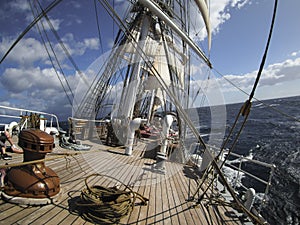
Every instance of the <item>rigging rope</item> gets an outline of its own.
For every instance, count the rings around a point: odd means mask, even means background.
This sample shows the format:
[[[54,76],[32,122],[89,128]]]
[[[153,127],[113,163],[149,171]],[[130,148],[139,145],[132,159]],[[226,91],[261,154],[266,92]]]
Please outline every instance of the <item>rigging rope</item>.
[[[202,182],[199,184],[197,189],[193,196],[193,198],[200,189],[204,183],[210,172],[215,168],[220,176],[222,181],[231,195],[234,199],[238,206],[240,208],[248,215],[249,215],[251,219],[257,223],[262,224],[261,220],[255,215],[247,209],[244,206],[236,196],[233,189],[228,183],[224,176],[220,170],[224,165],[233,150],[242,131],[244,127],[250,112],[251,106],[251,101],[253,98],[256,89],[265,63],[266,57],[268,50],[274,24],[275,20],[277,5],[277,0],[275,0],[272,21],[270,30],[267,43],[261,64],[260,63],[260,68],[255,81],[253,88],[248,100],[244,104],[241,108],[229,133],[221,148],[219,153],[216,158],[212,161],[210,166],[206,170],[204,175],[202,178]],[[245,117],[240,128],[235,136],[227,154],[225,158],[222,162],[220,166],[216,163],[220,158],[229,140],[232,135],[235,128],[237,124],[237,122],[241,115]],[[209,188],[212,184],[214,179],[213,178],[206,188],[203,193],[198,200],[200,202],[201,200],[207,192]]]
[[[157,70],[151,65],[150,61],[151,61],[148,57],[143,51],[138,44],[137,40],[135,38],[129,31],[127,27],[119,16],[112,8],[108,2],[107,0],[98,0],[105,8],[107,11],[115,21],[119,23],[119,27],[127,32],[124,32],[126,36],[132,40],[136,45],[133,47],[137,50],[137,54],[139,54],[149,68],[151,73],[154,74],[160,84],[165,91],[168,96],[169,96],[176,106],[178,111],[182,117],[183,119],[188,125],[199,142],[206,150],[206,144],[200,135],[198,131],[194,126],[192,122],[187,114],[174,94],[169,90],[168,86]]]
[[[91,222],[94,222],[102,224],[114,224],[119,223],[121,219],[130,213],[133,209],[137,198],[140,199],[143,205],[147,205],[148,199],[136,192],[135,192],[127,185],[115,178],[107,175],[99,174],[92,174],[85,178],[85,183],[86,187],[82,190],[80,198],[81,198],[76,204],[80,207],[82,215],[84,218]],[[122,190],[116,186],[112,187],[106,187],[97,185],[91,186],[88,183],[88,179],[97,176],[106,177],[116,181],[122,184],[125,188]]]
[[[273,13],[272,21],[268,38],[266,47],[264,53],[259,69],[255,82],[255,83],[252,89],[251,94],[249,94],[245,91],[243,90],[231,81],[218,71],[214,68],[213,68],[216,72],[218,74],[222,77],[228,82],[240,91],[248,96],[249,96],[249,101],[251,101],[253,99],[263,104],[272,110],[273,110],[282,115],[295,121],[300,122],[300,119],[299,119],[284,112],[254,97],[254,93],[257,87],[265,62],[269,46],[273,29],[275,21],[275,19],[277,8],[278,0],[276,0],[275,3]]]
[[[26,34],[41,18],[43,18],[46,13],[47,13],[60,3],[63,0],[54,0],[50,5],[46,7],[46,9],[37,16],[26,28],[18,37],[15,41],[7,51],[3,57],[1,58],[0,63],[1,64],[11,51],[17,44]]]
[[[262,60],[260,66],[255,82],[251,93],[249,97],[249,102],[251,101],[253,97],[259,81],[261,76],[262,71],[264,66],[267,55],[272,34],[273,28],[275,23],[275,19],[276,15],[277,7],[278,0],[275,0],[275,2],[274,7],[272,20],[270,29],[267,43]]]
[[[45,49],[48,55],[49,59],[60,82],[66,95],[69,102],[73,109],[72,99],[71,101],[71,99],[67,92],[67,91],[56,69],[52,58],[48,49],[46,45],[45,39],[43,37],[39,26],[37,22],[37,27],[43,43]],[[42,27],[49,44],[50,48],[51,49],[57,64],[65,80],[73,98],[74,100],[74,95],[67,80],[62,68],[60,64],[56,54],[51,43],[47,34],[45,30],[44,24],[41,22]],[[54,29],[52,24],[46,14],[45,17],[46,18],[48,23],[52,30],[53,29]],[[34,17],[35,17],[33,7],[30,3],[30,5],[31,9]],[[39,2],[38,2],[39,5],[41,9],[41,6]],[[36,10],[37,12],[37,8],[36,6]]]
[[[61,39],[57,32],[54,28],[51,22],[48,22],[55,37],[59,43],[61,47],[65,53],[71,63],[75,69],[78,73],[79,75],[86,85],[90,84],[89,83],[85,77],[82,72],[77,65],[70,53]],[[43,13],[43,14],[47,21],[50,21],[48,17],[46,12],[44,12],[44,10],[40,4],[40,8]]]
[[[96,19],[97,24],[98,36],[100,44],[101,50],[102,55],[103,53],[103,46],[101,37],[100,26],[99,22],[98,13],[96,2],[96,0],[94,0],[94,4]]]
[[[55,160],[61,158],[66,158],[68,156],[72,156],[72,157],[76,155],[83,154],[82,152],[78,153],[51,153],[47,155],[57,155],[55,156],[43,159],[30,161],[26,162],[14,163],[9,164],[7,163],[4,165],[0,165],[0,169],[6,169],[14,167],[18,167],[21,166],[34,164],[43,162],[48,161]]]

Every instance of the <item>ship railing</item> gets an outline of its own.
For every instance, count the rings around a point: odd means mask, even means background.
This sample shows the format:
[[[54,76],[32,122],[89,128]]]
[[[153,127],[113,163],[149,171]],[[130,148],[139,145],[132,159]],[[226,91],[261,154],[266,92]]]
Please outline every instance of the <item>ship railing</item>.
[[[250,189],[250,188],[254,188],[256,192],[257,190],[253,187],[251,187],[248,185],[243,184],[242,180],[242,176],[247,176],[257,182],[258,182],[264,186],[262,196],[258,197],[257,193],[255,196],[255,200],[258,200],[262,203],[260,203],[258,208],[256,208],[259,214],[263,205],[266,203],[268,194],[270,189],[271,183],[272,178],[274,174],[276,166],[272,164],[267,163],[253,159],[250,157],[245,156],[234,153],[230,153],[230,156],[237,157],[233,160],[225,162],[225,165],[230,168],[236,171],[237,173],[235,178],[233,182],[232,182],[234,190],[237,191],[238,188],[241,188],[246,191]],[[260,166],[264,168],[264,170],[260,172],[267,172],[269,169],[269,173],[263,178],[256,175],[244,169],[243,170],[243,165],[245,165],[245,163],[250,163],[256,166]],[[238,164],[238,166],[234,165],[232,164]],[[253,182],[248,182],[251,183]],[[245,200],[247,199],[242,199]]]
[[[204,151],[205,150],[200,148],[201,144],[197,142],[193,142],[189,147],[189,151],[187,153],[185,150],[185,158],[187,159],[191,159],[196,165],[200,167],[200,165],[202,161],[202,156],[204,152]],[[191,154],[193,155],[190,155]]]
[[[1,123],[2,126],[5,126],[5,129],[9,129],[9,130],[12,135],[11,131],[12,127],[8,127],[11,125],[15,125],[17,122],[19,131],[28,128],[30,119],[29,120],[29,115],[31,114],[35,114],[39,116],[40,120],[43,120],[44,127],[42,127],[42,130],[50,132],[54,130],[53,129],[54,127],[56,131],[59,131],[59,122],[58,117],[54,114],[38,111],[20,108],[11,107],[5,106],[1,106],[0,104],[0,113],[1,111],[0,117],[7,121],[5,122],[7,123]],[[14,119],[16,120],[18,121],[14,121]]]
[[[256,200],[259,200],[255,202],[260,206],[255,207],[258,213],[260,213],[262,206],[266,203],[271,184],[271,181],[275,171],[276,165],[267,163],[257,160],[253,159],[249,157],[241,155],[234,153],[230,153],[230,156],[234,157],[234,160],[229,160],[225,161],[225,166],[234,170],[236,176],[230,182],[234,190],[239,193],[243,192],[246,193],[251,188],[255,189],[255,193],[258,190],[248,185],[243,184],[242,180],[242,176],[246,177],[247,176],[257,182],[264,187],[259,189],[263,191],[263,192],[256,193],[253,202]],[[197,147],[201,145],[198,143],[192,143],[189,149],[189,153],[194,153],[190,158],[200,169],[202,161],[202,156],[204,152],[204,149]],[[264,170],[259,172],[267,172],[264,178],[258,176],[251,172],[244,169],[243,168],[246,163],[250,163],[257,167],[257,166],[261,166]],[[217,148],[213,146],[208,147],[213,151],[217,151]],[[241,199],[246,202],[245,195]],[[225,177],[227,175],[225,172]],[[227,152],[224,153],[227,154]]]
[[[71,129],[76,139],[80,139],[82,140],[89,139],[97,137],[101,137],[100,138],[105,136],[107,132],[106,125],[109,121],[104,119],[99,120],[87,119],[73,117],[69,117],[68,119],[69,123],[69,129]]]

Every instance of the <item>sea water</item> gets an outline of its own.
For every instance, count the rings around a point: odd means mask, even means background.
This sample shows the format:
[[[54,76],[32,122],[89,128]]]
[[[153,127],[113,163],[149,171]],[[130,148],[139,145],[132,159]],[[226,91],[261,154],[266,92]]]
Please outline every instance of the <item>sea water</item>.
[[[262,102],[253,102],[251,110],[245,126],[233,152],[247,156],[251,153],[253,158],[271,164],[275,164],[276,168],[272,179],[267,201],[263,208],[261,213],[266,220],[271,224],[277,224],[298,225],[300,222],[300,121],[300,96],[295,97],[267,100]],[[227,126],[230,127],[235,118],[233,115],[237,114],[243,104],[232,104],[227,106]],[[257,169],[260,172],[258,168],[253,168],[253,170]]]
[[[298,225],[300,222],[300,130],[300,96],[295,97],[267,100],[260,102],[253,102],[250,113],[243,130],[234,149],[234,153],[240,154],[246,156],[271,164],[275,164],[276,168],[271,183],[266,204],[263,207],[261,213],[268,222],[273,225]],[[202,120],[199,127],[201,135],[205,141],[215,135],[210,132],[211,120],[210,113],[211,107],[199,108],[197,118]],[[231,104],[226,106],[227,121],[225,121],[226,131],[224,140],[237,115],[243,104]],[[260,167],[255,167],[249,168],[258,176],[263,172]],[[253,184],[256,188],[260,189],[259,184]],[[238,121],[238,125],[241,125],[243,118]],[[61,127],[66,127],[66,122]],[[244,181],[247,182],[246,176]]]

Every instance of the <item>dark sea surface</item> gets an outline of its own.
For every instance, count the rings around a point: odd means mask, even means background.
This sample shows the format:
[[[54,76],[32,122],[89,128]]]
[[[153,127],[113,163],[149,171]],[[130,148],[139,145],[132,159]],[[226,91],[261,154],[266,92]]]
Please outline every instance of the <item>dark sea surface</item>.
[[[250,114],[243,130],[234,149],[235,153],[247,156],[252,155],[253,159],[276,165],[275,173],[272,178],[267,201],[263,207],[261,213],[266,220],[272,225],[300,225],[300,121],[300,104],[300,96],[295,97],[267,100],[260,102],[253,102]],[[204,134],[210,132],[210,112],[211,108],[207,107],[199,109],[199,117],[205,120],[204,124],[201,124],[200,133]],[[227,133],[240,109],[243,104],[231,104],[226,106],[227,122]],[[261,177],[266,177],[266,173],[258,166],[250,166],[250,171]],[[251,184],[258,192],[262,192],[263,187],[257,183]],[[253,182],[244,178],[243,182],[247,183]],[[68,126],[66,121],[65,124],[61,124],[63,128]],[[242,123],[243,118],[240,118],[238,126]],[[208,138],[210,136],[205,136],[204,139]]]
[[[253,158],[268,163],[275,164],[276,168],[272,179],[267,202],[263,208],[261,213],[266,220],[271,224],[290,225],[299,225],[300,221],[300,121],[300,96],[294,97],[268,100],[261,102],[253,102],[250,114],[245,127],[238,141],[234,152],[245,155],[253,154]],[[232,104],[227,106],[227,117],[228,127],[232,124],[234,117],[233,115],[237,114],[243,104]],[[262,173],[259,168],[252,168],[257,174]]]

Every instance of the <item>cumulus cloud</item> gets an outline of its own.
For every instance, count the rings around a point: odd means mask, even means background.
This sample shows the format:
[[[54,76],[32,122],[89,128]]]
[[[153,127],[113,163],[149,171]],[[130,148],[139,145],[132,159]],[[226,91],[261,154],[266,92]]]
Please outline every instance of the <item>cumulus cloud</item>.
[[[63,21],[64,20],[58,19],[50,19],[49,17],[49,23],[47,20],[46,22],[44,18],[42,23],[41,22],[41,20],[39,24],[41,25],[42,24],[42,25],[41,29],[42,28],[45,30],[49,30],[53,29],[57,31],[58,29],[59,31],[60,25]]]
[[[45,63],[49,58],[44,46],[40,41],[34,38],[25,38],[21,39],[7,57],[7,59],[16,62],[22,66],[32,66],[36,62],[40,61]],[[71,56],[82,55],[88,50],[97,50],[99,47],[99,38],[86,38],[81,41],[75,41],[73,34],[70,33],[65,35],[62,39],[64,45],[68,52]],[[66,54],[59,43],[51,43],[55,52],[56,56],[58,60],[63,61],[67,57]],[[11,38],[3,38],[0,44],[0,52],[3,56],[10,47],[15,40]],[[53,55],[50,51],[50,54],[53,58]],[[49,46],[48,44],[48,49],[50,49]]]
[[[67,99],[54,69],[49,68],[48,56],[42,43],[33,37],[27,37],[22,39],[8,56],[10,62],[15,62],[19,65],[9,66],[4,70],[0,79],[0,88],[6,93],[0,98],[1,104],[13,104],[14,100],[22,100],[17,104],[23,104],[25,108],[32,107],[33,109],[44,110],[50,112],[63,112],[67,115],[70,115],[71,106]],[[290,55],[295,59],[289,59],[285,61],[268,66],[264,71],[261,78],[260,87],[275,85],[280,82],[284,82],[299,79],[300,63],[300,58],[296,58],[300,53],[296,51]],[[212,19],[212,28],[214,33],[219,32],[220,26],[231,18],[230,8],[242,8],[251,1],[247,0],[220,0],[211,2],[210,12]],[[99,39],[91,37],[76,39],[72,33],[64,33],[62,40],[69,53],[73,56],[82,56],[89,50],[95,50],[99,49]],[[234,74],[223,76],[228,80],[240,88],[247,91],[251,88],[256,77],[257,71],[253,71],[247,74],[237,75]],[[209,90],[214,91],[218,88],[224,93],[229,92],[233,93],[237,89],[232,85],[220,77],[215,78],[211,77],[211,81],[209,81]],[[203,40],[206,36],[206,32],[204,26],[198,21],[191,21],[196,24],[195,34],[197,33],[197,37]],[[1,39],[0,46],[0,52],[2,56],[14,40],[12,38],[6,37]],[[59,43],[53,41],[53,46],[60,62],[64,62],[66,56]],[[69,83],[72,89],[75,90],[80,78],[78,73],[72,72],[72,76],[70,76]],[[52,23],[56,29],[60,29],[64,21],[60,19],[51,18]],[[22,10],[26,11],[28,3],[24,1],[12,1],[12,4],[23,2],[22,4],[14,7],[19,7],[20,12]],[[205,68],[197,66],[191,69],[192,75],[202,73]],[[119,10],[124,11],[126,1],[118,1],[116,3]],[[207,85],[203,80],[207,78],[202,76],[202,80],[193,82],[201,87]],[[64,77],[59,72],[59,76],[64,82]],[[119,85],[113,92],[118,93]],[[8,98],[13,101],[7,101]],[[77,7],[81,7],[78,3]]]
[[[7,58],[8,59],[18,63],[20,65],[31,65],[36,61],[40,60],[44,60],[48,57],[44,47],[42,43],[37,40],[33,38],[25,38],[18,42],[18,43],[10,53]],[[14,39],[10,38],[3,38],[0,44],[0,49],[1,55],[4,55],[6,52],[10,47],[14,41]]]
[[[292,57],[295,57],[299,55],[300,53],[300,49],[299,51],[295,51],[290,54]]]
[[[25,70],[21,68],[10,68],[6,69],[0,79],[1,80],[1,84],[5,87],[8,92],[16,93],[20,93],[25,91],[38,90],[43,91],[49,89],[61,89],[61,86],[54,70],[55,69],[49,68],[42,69],[38,67],[37,68],[33,68]]]
[[[87,50],[95,50],[99,49],[100,44],[99,43],[99,39],[97,38],[85,38],[81,41],[76,41],[73,34],[71,33],[67,33],[62,39],[66,48],[71,55],[83,55],[86,51]],[[58,50],[62,51],[60,44],[56,44],[56,50]]]
[[[283,97],[290,96],[290,92],[295,95],[300,93],[299,89],[296,84],[300,85],[300,58],[293,59],[288,59],[282,62],[272,64],[266,67],[263,71],[256,92],[260,97],[266,98]],[[193,81],[191,87],[194,93],[198,92],[200,94],[198,98],[200,99],[203,95],[210,100],[218,93],[222,93],[227,103],[242,102],[247,98],[246,93],[250,94],[256,78],[258,71],[253,71],[248,73],[236,75],[237,74],[230,74],[222,76],[222,77],[211,74],[210,79],[206,80],[206,81],[201,78]],[[294,85],[292,90],[290,85],[291,81]],[[275,94],[273,88],[277,88]],[[272,87],[273,91],[270,91]],[[222,98],[218,100],[222,101]]]
[[[42,69],[38,67],[24,70],[20,68],[7,68],[4,72],[0,79],[0,86],[2,90],[5,90],[5,95],[0,98],[1,105],[7,100],[4,99],[10,99],[10,106],[14,106],[13,103],[16,99],[18,102],[18,107],[29,108],[37,110],[50,112],[55,113],[70,115],[71,106],[68,100],[56,73],[53,68],[46,68]],[[68,82],[72,89],[76,89],[75,88],[78,82],[78,76],[73,76]],[[59,72],[58,75],[66,88],[66,83],[64,78]],[[70,92],[67,93],[70,95]]]
[[[274,64],[267,67],[264,73],[265,75],[262,79],[261,85],[273,85],[282,82],[288,81],[295,80],[300,78],[300,58],[297,58],[293,60],[291,59],[287,59],[286,61],[279,63]]]
[[[276,63],[268,66],[262,73],[259,85],[262,86],[266,86],[275,85],[281,82],[291,81],[292,80],[299,79],[300,77],[300,58],[297,58],[293,60],[292,59],[288,59],[285,61],[280,63]],[[253,72],[246,74],[238,76],[234,75],[229,75],[225,76],[226,78],[227,79],[231,81],[235,84],[242,88],[248,88],[252,86],[254,82],[255,78],[256,80],[257,71],[253,71]]]
[[[232,8],[236,8],[240,9],[245,6],[245,5],[250,4],[250,0],[220,0],[218,1],[211,1],[210,4],[209,9],[211,24],[211,28],[213,33],[215,34],[219,32],[220,28],[220,26],[230,19],[231,17],[230,11]],[[205,29],[203,21],[198,19],[194,19],[196,20],[191,22],[193,23],[192,27],[196,30],[193,31],[194,39],[199,39],[200,41],[205,40],[203,39],[207,37],[206,29]],[[199,11],[196,6],[195,6],[191,8],[191,18],[200,18],[197,16],[195,16],[198,12]]]
[[[20,11],[22,12],[26,11],[30,11],[30,6],[27,1],[20,0],[16,0],[14,1],[9,1],[8,5],[12,8],[16,10],[16,11]]]

